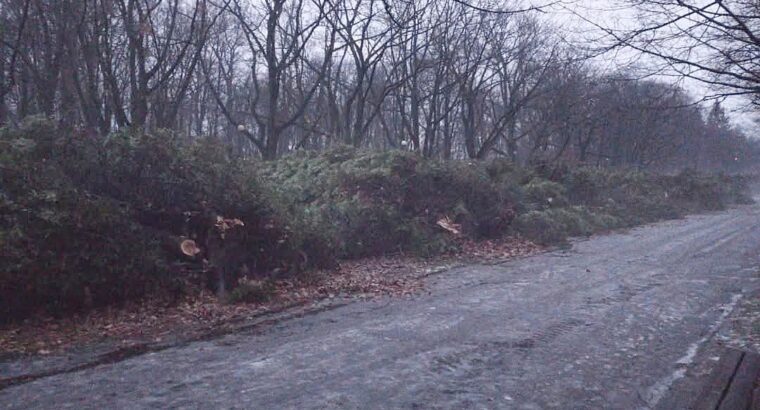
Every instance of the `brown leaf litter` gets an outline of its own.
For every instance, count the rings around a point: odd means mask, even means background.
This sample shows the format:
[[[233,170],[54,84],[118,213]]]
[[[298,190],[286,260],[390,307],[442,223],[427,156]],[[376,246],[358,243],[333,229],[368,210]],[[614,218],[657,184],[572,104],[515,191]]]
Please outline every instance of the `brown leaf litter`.
[[[361,298],[412,295],[424,288],[425,277],[457,264],[468,263],[495,263],[540,252],[542,247],[518,238],[508,238],[500,240],[474,241],[459,239],[459,250],[434,259],[425,259],[400,255],[388,256],[341,262],[339,268],[333,271],[315,272],[305,278],[277,281],[273,298],[265,304],[222,304],[210,291],[186,297],[178,303],[168,305],[165,300],[154,299],[117,308],[98,309],[85,315],[60,319],[42,318],[0,328],[0,354],[29,354],[46,355],[63,352],[76,347],[106,343],[118,348],[147,343],[157,343],[168,340],[192,340],[214,331],[256,318],[264,314],[299,306],[307,309],[318,301],[339,297]]]

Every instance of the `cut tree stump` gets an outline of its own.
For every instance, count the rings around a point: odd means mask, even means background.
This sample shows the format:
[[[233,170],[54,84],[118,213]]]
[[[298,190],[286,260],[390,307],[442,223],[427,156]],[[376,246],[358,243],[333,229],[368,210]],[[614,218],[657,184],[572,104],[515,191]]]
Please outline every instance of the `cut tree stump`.
[[[760,355],[750,352],[745,352],[733,349],[727,349],[720,359],[712,373],[708,382],[699,394],[692,407],[693,409],[708,410],[760,410],[760,386],[759,382],[760,372]]]

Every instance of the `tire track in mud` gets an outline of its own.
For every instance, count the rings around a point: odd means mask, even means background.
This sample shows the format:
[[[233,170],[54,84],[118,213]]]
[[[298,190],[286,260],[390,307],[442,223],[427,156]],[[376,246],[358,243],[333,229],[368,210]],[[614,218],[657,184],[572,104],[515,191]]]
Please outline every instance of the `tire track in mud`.
[[[553,323],[525,337],[512,340],[506,340],[488,341],[472,345],[468,345],[465,349],[441,355],[433,359],[434,365],[432,369],[434,372],[449,371],[456,371],[462,368],[469,369],[473,367],[473,363],[484,363],[496,361],[504,357],[505,353],[516,351],[525,356],[534,350],[546,347],[561,337],[574,331],[580,327],[589,325],[586,321],[575,318],[570,318]]]
[[[650,275],[627,276],[628,282],[621,283],[612,291],[607,290],[595,291],[609,284],[611,279],[628,273],[628,269],[624,268],[620,272],[606,275],[590,275],[580,274],[582,280],[591,276],[599,279],[585,282],[581,280],[579,285],[562,288],[563,295],[572,294],[581,295],[591,293],[581,298],[582,303],[577,304],[574,315],[570,309],[569,318],[550,323],[545,327],[520,339],[488,342],[437,358],[436,362],[451,371],[461,366],[468,368],[472,367],[472,361],[484,361],[491,357],[496,357],[508,350],[516,351],[523,356],[538,353],[560,338],[576,331],[583,327],[593,326],[600,314],[616,305],[629,302],[636,297],[666,285],[667,273],[656,270]],[[735,215],[727,215],[716,224],[705,221],[684,230],[679,230],[645,241],[644,248],[653,252],[647,254],[647,260],[658,259],[676,252],[687,256],[725,246],[755,226],[745,224],[733,227],[742,217]],[[581,271],[585,270],[578,267],[566,266],[561,262],[554,266],[554,270]],[[508,284],[512,281],[501,282],[481,282],[472,285],[477,286]],[[563,256],[566,252],[545,255],[549,257]],[[630,246],[642,245],[641,241],[631,241]],[[692,249],[695,241],[699,244],[697,252]],[[679,248],[692,248],[683,252],[678,252]],[[604,295],[596,296],[592,293],[602,293]],[[584,273],[592,273],[587,268]],[[722,233],[714,238],[716,232]],[[640,273],[648,273],[653,271],[649,270]],[[640,271],[633,270],[634,275]],[[569,306],[576,305],[570,301]],[[725,234],[725,229],[731,230]],[[624,247],[620,252],[625,253]]]
[[[487,346],[492,346],[498,349],[516,349],[524,351],[542,348],[549,345],[563,335],[573,332],[576,328],[587,325],[587,322],[576,318],[569,318],[552,324],[541,330],[529,336],[515,341],[501,342],[492,342],[487,344]]]
[[[624,284],[617,289],[613,295],[600,297],[596,298],[592,297],[588,297],[584,298],[585,304],[589,310],[594,310],[599,308],[611,306],[617,303],[622,303],[627,302],[639,295],[662,286],[665,283],[652,281],[641,284]]]
[[[744,213],[737,215],[728,215],[717,224],[702,221],[695,227],[691,227],[685,231],[678,231],[646,241],[644,248],[631,249],[621,248],[617,250],[617,254],[646,254],[645,259],[635,265],[645,264],[654,268],[644,271],[633,269],[623,265],[614,272],[610,272],[605,275],[580,275],[572,280],[581,284],[564,287],[561,292],[550,293],[544,296],[549,298],[561,295],[592,293],[608,284],[620,276],[626,281],[619,284],[612,295],[583,297],[583,301],[587,306],[582,312],[591,313],[598,308],[610,307],[615,304],[628,302],[639,295],[667,284],[665,279],[677,279],[657,268],[666,264],[661,261],[664,257],[671,261],[697,257],[697,253],[713,250],[727,246],[743,234],[756,229],[760,224],[744,224],[734,227],[730,226],[741,221]],[[594,264],[598,260],[594,259],[589,262],[585,272],[590,274]],[[585,268],[578,266],[564,266],[569,271],[581,271]],[[694,241],[698,243],[697,251],[693,250]],[[730,229],[729,233],[720,232],[726,228]],[[678,257],[674,259],[672,253],[678,253]],[[602,289],[601,294],[610,292]],[[714,238],[716,232],[722,233]],[[632,273],[636,276],[625,276]],[[684,249],[680,252],[676,251],[680,248]],[[555,269],[563,266],[559,264]]]
[[[545,327],[523,338],[512,340],[486,342],[461,352],[452,353],[436,360],[452,371],[460,365],[468,368],[472,367],[471,360],[484,361],[491,357],[496,357],[508,350],[517,351],[522,356],[539,353],[563,336],[573,333],[583,327],[593,326],[600,314],[616,305],[629,302],[639,296],[664,286],[669,275],[665,272],[654,270],[654,274],[625,277],[630,282],[622,282],[613,291],[601,290],[602,296],[587,295],[581,298],[582,302],[569,318],[550,323]],[[742,217],[735,215],[731,215],[724,218],[717,224],[706,221],[695,226],[658,237],[653,241],[646,241],[644,248],[655,251],[647,255],[647,259],[658,259],[676,252],[687,258],[728,245],[747,231],[755,229],[754,225],[743,224],[733,227]],[[592,293],[610,283],[610,279],[626,273],[627,269],[623,269],[619,274],[606,275],[597,280],[563,288],[562,293],[581,295],[585,293]],[[499,284],[491,282],[477,283],[478,286]],[[694,252],[693,247],[695,240],[699,245]],[[679,247],[689,249],[678,253]],[[555,269],[569,267],[559,265]],[[583,270],[576,267],[570,270]],[[714,238],[716,232],[722,233]],[[730,229],[727,234],[724,229]],[[648,273],[652,270],[641,272]]]

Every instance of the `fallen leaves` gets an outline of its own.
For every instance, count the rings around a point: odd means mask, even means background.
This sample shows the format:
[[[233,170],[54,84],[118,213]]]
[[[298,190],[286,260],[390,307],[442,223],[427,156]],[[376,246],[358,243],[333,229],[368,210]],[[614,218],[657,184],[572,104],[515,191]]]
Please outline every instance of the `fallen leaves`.
[[[96,343],[104,343],[119,347],[162,341],[193,339],[214,330],[290,306],[307,306],[320,300],[342,297],[363,298],[412,295],[423,289],[425,277],[454,263],[464,262],[493,263],[535,253],[541,250],[540,246],[518,238],[508,238],[500,240],[474,241],[460,238],[458,250],[434,259],[424,259],[400,255],[343,261],[337,270],[314,272],[305,277],[276,281],[274,295],[270,302],[259,304],[222,304],[211,292],[202,292],[170,305],[163,299],[149,299],[139,304],[129,305],[119,309],[104,309],[93,311],[85,316],[60,319],[48,318],[25,322],[19,325],[0,327],[0,352],[48,355],[75,347]]]
[[[529,255],[542,251],[543,247],[532,242],[519,238],[512,237],[504,239],[475,241],[471,240],[464,240],[460,242],[459,250],[455,255],[464,260],[490,263],[494,263],[519,257]]]

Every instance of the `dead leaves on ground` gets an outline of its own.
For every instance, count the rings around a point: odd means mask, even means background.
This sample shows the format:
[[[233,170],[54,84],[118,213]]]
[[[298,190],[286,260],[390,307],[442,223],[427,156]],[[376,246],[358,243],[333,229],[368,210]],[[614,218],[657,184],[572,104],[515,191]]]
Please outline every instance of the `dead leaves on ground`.
[[[40,319],[12,326],[0,327],[0,353],[16,353],[45,355],[95,343],[106,343],[118,347],[140,343],[152,343],[175,340],[188,340],[229,325],[250,320],[265,313],[279,310],[291,306],[307,306],[316,301],[339,297],[367,298],[381,296],[402,296],[415,294],[424,288],[424,278],[432,272],[458,262],[493,263],[538,252],[542,247],[518,238],[507,238],[501,240],[475,241],[460,239],[458,251],[433,259],[424,259],[399,255],[342,262],[337,270],[316,272],[306,278],[277,281],[275,288],[275,294],[271,301],[262,304],[233,305],[220,303],[212,293],[204,292],[169,306],[165,300],[153,299],[118,309],[103,309],[94,311],[85,316],[62,319]]]
[[[518,238],[505,238],[507,239],[474,241],[469,240],[461,242],[457,256],[465,260],[470,261],[493,263],[533,254],[541,251],[544,248],[532,242]]]

